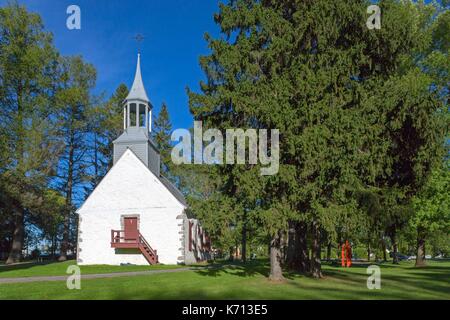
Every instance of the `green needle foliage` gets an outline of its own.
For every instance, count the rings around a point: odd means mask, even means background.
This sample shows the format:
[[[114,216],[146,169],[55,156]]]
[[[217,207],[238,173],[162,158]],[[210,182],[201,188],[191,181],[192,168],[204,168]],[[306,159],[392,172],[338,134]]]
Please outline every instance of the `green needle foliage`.
[[[48,184],[49,178],[54,170],[58,159],[58,153],[60,146],[55,136],[55,118],[51,116],[57,111],[54,101],[55,88],[54,83],[58,58],[57,52],[53,46],[51,35],[44,31],[39,15],[28,13],[24,7],[14,3],[6,7],[0,9],[0,124],[2,136],[1,141],[6,144],[6,151],[2,152],[2,165],[0,169],[0,188],[2,195],[1,208],[9,213],[10,221],[13,230],[11,235],[12,241],[8,263],[18,262],[21,258],[25,229],[25,217],[40,211]]]
[[[89,109],[92,102],[90,91],[95,85],[96,75],[96,71],[93,65],[85,63],[80,56],[63,58],[59,65],[60,66],[58,84],[59,84],[55,99],[58,108],[59,130],[59,135],[64,148],[60,156],[58,170],[58,180],[59,188],[66,200],[63,223],[63,234],[59,259],[63,261],[67,259],[67,253],[70,243],[76,243],[68,240],[75,238],[76,236],[70,234],[72,229],[71,225],[77,224],[74,216],[76,195],[81,184],[85,182],[89,166],[89,162],[87,158],[88,150],[89,118]]]
[[[154,118],[154,122],[152,128],[152,138],[156,145],[161,155],[161,173],[169,177],[170,179],[171,173],[170,175],[171,167],[170,168],[171,160],[171,139],[172,125],[170,121],[170,117],[168,111],[167,105],[163,103],[160,110],[159,114]]]
[[[333,238],[351,237],[361,225],[361,193],[381,195],[394,192],[396,206],[405,206],[420,189],[435,164],[441,162],[446,128],[444,114],[447,110],[438,91],[433,89],[441,79],[434,70],[424,69],[425,64],[441,66],[431,55],[438,43],[432,40],[440,34],[440,9],[436,4],[412,3],[389,0],[379,2],[383,17],[381,30],[369,30],[366,26],[368,1],[264,1],[236,0],[222,5],[215,17],[223,35],[216,39],[206,35],[211,54],[199,59],[208,81],[201,83],[201,93],[190,92],[190,107],[195,118],[204,122],[204,127],[213,127],[223,130],[234,127],[279,129],[281,137],[280,170],[276,176],[258,177],[257,166],[221,166],[215,174],[222,176],[223,183],[218,189],[224,196],[233,198],[243,210],[249,210],[262,230],[271,238],[271,279],[281,279],[281,250],[289,221],[302,221],[309,226],[311,239],[311,274],[320,278],[320,245],[323,233]]]
[[[206,77],[197,93],[188,89],[190,111],[195,119],[203,122],[203,131],[216,127],[224,137],[227,129],[278,129],[280,133],[280,161],[278,174],[262,177],[260,164],[172,165],[170,135],[172,127],[167,106],[163,105],[153,124],[152,138],[161,151],[162,171],[185,195],[190,205],[186,213],[200,219],[217,252],[234,257],[239,251],[243,261],[257,252],[259,256],[271,255],[269,277],[274,280],[283,280],[282,268],[321,277],[322,248],[327,245],[327,258],[348,239],[354,247],[365,246],[369,260],[372,253],[385,258],[387,248],[392,248],[394,264],[398,262],[399,251],[417,252],[416,266],[424,265],[425,243],[432,247],[434,253],[449,251],[448,143],[450,80],[450,21],[449,2],[380,0],[381,29],[367,29],[369,0],[228,0],[214,17],[222,33],[216,38],[205,34],[210,52],[199,60]],[[60,246],[63,259],[76,248],[77,221],[74,209],[112,167],[112,143],[123,130],[123,102],[129,91],[122,83],[109,99],[92,95],[96,76],[95,68],[80,57],[61,57],[53,45],[51,33],[46,32],[39,16],[13,2],[0,8],[0,253],[8,249],[8,262],[19,262],[23,249],[36,238],[50,239],[53,255]]]

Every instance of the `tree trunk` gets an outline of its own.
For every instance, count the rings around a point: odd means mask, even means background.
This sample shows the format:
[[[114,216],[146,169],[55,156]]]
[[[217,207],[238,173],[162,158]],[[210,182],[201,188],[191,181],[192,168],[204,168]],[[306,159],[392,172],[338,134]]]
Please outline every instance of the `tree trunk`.
[[[317,221],[313,221],[312,226],[312,246],[311,267],[310,265],[311,275],[315,278],[322,278],[321,267],[321,258],[320,235],[320,229]]]
[[[367,259],[370,263],[371,252],[370,239],[367,245]]]
[[[425,257],[426,253],[425,252],[425,235],[423,229],[419,228],[418,229],[417,247],[417,251],[415,267],[421,267],[426,266],[426,262]]]
[[[281,234],[280,241],[281,259],[281,267],[284,268],[282,267],[286,266],[287,256],[288,238],[288,233],[286,232],[282,232]]]
[[[382,244],[381,242],[383,253],[383,261],[387,261],[386,250],[386,244],[384,239],[382,239]]]
[[[289,268],[296,271],[301,273],[305,273],[309,271],[309,258],[307,244],[307,224],[304,222],[295,222],[290,225],[289,233],[288,252],[288,264]]]
[[[69,213],[65,213],[64,217],[63,228],[63,238],[61,244],[60,252],[59,261],[66,261],[67,259],[67,254],[69,238],[69,230],[70,224],[69,219],[70,221]]]
[[[396,232],[393,232],[391,235],[391,239],[393,246],[393,264],[397,264],[399,263],[398,254],[398,245],[397,241]]]
[[[53,260],[55,259],[56,251],[56,247],[57,243],[56,234],[52,236],[52,240],[50,241],[52,241],[51,254]]]
[[[331,253],[332,245],[330,240],[327,245],[327,256],[326,258],[328,262],[331,260]]]
[[[99,148],[99,146],[98,137],[97,132],[94,137],[94,161],[93,166],[94,164],[94,181],[93,190],[98,185],[101,179],[99,165],[100,167],[100,163],[98,158]]]
[[[302,273],[307,273],[309,270],[309,257],[307,243],[307,235],[308,227],[306,222],[301,222],[297,224],[296,233],[296,237],[297,239],[299,256],[298,271]]]
[[[11,250],[10,251],[6,264],[10,264],[20,262],[22,258],[22,253],[24,238],[24,210],[21,208],[14,207],[15,224],[13,233]]]
[[[14,229],[12,239],[12,245],[6,264],[17,263],[22,259],[22,252],[25,232],[24,219],[24,210],[20,204],[13,204],[12,208],[14,217]],[[22,178],[24,174],[21,168],[24,158],[24,122],[22,97],[24,92],[21,80],[17,88],[17,154],[17,165],[18,173]]]
[[[68,169],[67,167],[68,172],[66,186],[66,205],[63,226],[63,236],[60,253],[59,261],[63,261],[67,260],[67,252],[69,244],[70,224],[70,217],[72,209],[72,199],[73,183],[74,161],[74,155],[75,151],[74,142],[74,135],[72,132],[71,136],[69,148],[68,165]]]
[[[286,259],[286,264],[289,269],[294,270],[296,269],[296,262],[298,254],[298,252],[296,249],[296,242],[297,240],[295,234],[296,230],[295,229],[296,223],[290,220],[289,224],[288,235],[287,239],[288,243]]]
[[[246,263],[247,258],[246,256],[247,250],[246,252],[247,240],[247,223],[246,218],[247,220],[246,213],[245,211],[244,214],[244,219],[242,229],[242,247],[241,258],[243,263]]]
[[[281,264],[282,260],[281,247],[281,231],[279,231],[272,239],[270,243],[270,270],[269,279],[272,281],[280,281],[284,280],[284,278],[282,272]]]

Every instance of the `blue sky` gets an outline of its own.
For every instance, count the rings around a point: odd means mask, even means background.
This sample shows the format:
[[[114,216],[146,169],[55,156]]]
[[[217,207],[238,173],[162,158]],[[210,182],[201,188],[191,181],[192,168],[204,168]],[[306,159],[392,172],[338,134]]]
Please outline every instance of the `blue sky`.
[[[95,0],[18,0],[30,11],[39,13],[43,19],[46,29],[54,34],[54,43],[62,55],[82,55],[86,61],[91,63],[97,68],[97,86],[95,93],[105,92],[110,96],[121,82],[130,87],[134,76],[137,50],[137,43],[133,38],[138,32],[146,36],[141,45],[141,65],[145,87],[157,113],[163,101],[167,103],[174,128],[188,128],[192,126],[192,117],[189,112],[185,87],[198,91],[199,81],[205,77],[199,65],[199,56],[209,53],[204,36],[205,31],[216,36],[220,33],[218,27],[213,20],[213,14],[218,11],[218,1],[212,0]],[[68,30],[65,22],[69,16],[66,12],[67,7],[74,4],[81,8],[81,30]],[[0,5],[5,5],[8,1],[0,0]]]

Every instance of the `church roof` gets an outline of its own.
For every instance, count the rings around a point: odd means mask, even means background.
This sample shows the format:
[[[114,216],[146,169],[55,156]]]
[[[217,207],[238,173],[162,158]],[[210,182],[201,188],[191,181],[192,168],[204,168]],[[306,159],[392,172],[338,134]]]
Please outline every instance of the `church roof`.
[[[187,207],[187,203],[185,198],[181,191],[175,186],[165,177],[162,174],[161,176],[160,174],[159,179],[172,194],[177,200],[185,206]]]
[[[91,193],[82,205],[76,212],[78,213],[95,208],[99,211],[99,206],[95,203],[96,199],[109,199],[102,204],[107,203],[108,209],[115,208],[120,211],[122,205],[127,202],[132,202],[136,205],[147,206],[151,204],[152,206],[163,207],[167,205],[170,198],[174,199],[177,203],[186,208],[187,204],[185,199],[182,193],[162,175],[156,176],[136,155],[131,149],[127,149],[116,164],[111,168]],[[130,190],[129,185],[131,180],[136,186],[140,186],[135,190]],[[163,189],[168,190],[164,193],[157,185],[162,185]],[[170,194],[173,197],[166,197]],[[122,196],[117,196],[119,192]]]
[[[152,138],[144,127],[128,127],[125,132],[120,135],[115,141],[114,139],[114,143],[121,144],[133,143],[140,142],[146,142],[148,141],[151,145],[158,153],[159,155],[159,151],[155,143]]]
[[[137,142],[147,141],[150,138],[147,129],[144,127],[128,127],[124,133],[117,138],[114,142],[116,143]]]
[[[136,71],[134,80],[131,88],[127,97],[126,96],[126,100],[141,100],[146,102],[150,102],[145,89],[142,78],[140,64],[140,54],[138,54]]]

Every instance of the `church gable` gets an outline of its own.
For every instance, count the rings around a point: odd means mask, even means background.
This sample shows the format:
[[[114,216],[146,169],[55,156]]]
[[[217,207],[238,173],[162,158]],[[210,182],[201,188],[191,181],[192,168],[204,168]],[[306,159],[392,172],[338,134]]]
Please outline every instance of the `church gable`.
[[[88,211],[118,211],[133,208],[160,208],[168,207],[179,208],[185,207],[160,180],[137,157],[129,148],[111,169],[77,212],[81,214]]]

